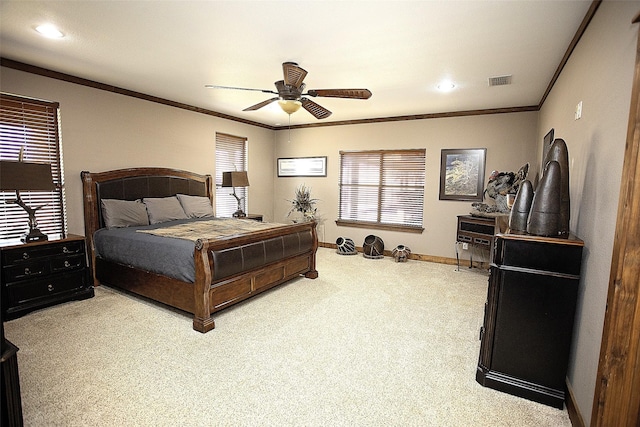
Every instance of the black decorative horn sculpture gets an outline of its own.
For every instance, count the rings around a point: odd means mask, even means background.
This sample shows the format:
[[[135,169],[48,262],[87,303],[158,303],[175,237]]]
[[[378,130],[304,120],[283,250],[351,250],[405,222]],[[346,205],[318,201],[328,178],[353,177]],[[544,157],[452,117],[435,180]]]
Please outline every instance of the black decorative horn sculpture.
[[[546,164],[542,177],[535,192],[527,224],[527,232],[531,234],[543,236],[557,236],[559,233],[559,225],[561,197],[561,169],[558,161],[552,160]]]
[[[557,161],[560,167],[560,205],[559,222],[558,226],[560,235],[569,235],[570,207],[569,182],[569,169],[568,150],[565,142],[563,139],[557,138],[550,147],[544,162],[544,166],[551,161]]]
[[[516,196],[509,218],[509,227],[511,231],[519,231],[526,232],[528,219],[531,208],[534,192],[532,184],[529,180],[525,180],[521,184]]]

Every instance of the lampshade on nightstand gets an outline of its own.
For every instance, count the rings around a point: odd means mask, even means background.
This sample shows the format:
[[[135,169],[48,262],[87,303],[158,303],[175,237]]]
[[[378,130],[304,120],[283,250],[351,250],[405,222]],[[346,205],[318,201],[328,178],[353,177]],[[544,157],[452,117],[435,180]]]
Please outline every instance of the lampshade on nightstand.
[[[222,172],[222,187],[232,187],[233,191],[232,195],[236,198],[238,205],[237,211],[233,213],[233,217],[240,218],[247,216],[242,210],[241,203],[242,197],[237,196],[235,191],[235,187],[248,187],[249,185],[248,176],[246,171],[236,171],[234,172]]]
[[[40,231],[37,227],[36,212],[46,205],[31,208],[24,203],[20,196],[20,191],[54,191],[56,187],[53,181],[50,163],[49,164],[2,160],[0,163],[0,190],[5,191],[16,191],[16,199],[12,201],[24,209],[29,214],[29,232],[20,239],[24,242],[31,242],[44,240],[48,240],[47,236]]]

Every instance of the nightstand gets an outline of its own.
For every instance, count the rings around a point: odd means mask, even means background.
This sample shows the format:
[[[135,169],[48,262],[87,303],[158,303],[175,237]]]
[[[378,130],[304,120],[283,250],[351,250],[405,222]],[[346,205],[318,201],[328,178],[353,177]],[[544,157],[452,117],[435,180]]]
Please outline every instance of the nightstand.
[[[263,215],[261,214],[247,214],[246,217],[246,219],[251,219],[256,221],[263,222]]]
[[[24,243],[17,241],[7,241],[0,243],[0,251],[2,286],[2,320],[14,319],[37,309],[72,300],[86,299],[94,296],[94,290],[90,280],[87,265],[85,240],[83,236],[70,235],[65,238],[52,239],[47,241]]]

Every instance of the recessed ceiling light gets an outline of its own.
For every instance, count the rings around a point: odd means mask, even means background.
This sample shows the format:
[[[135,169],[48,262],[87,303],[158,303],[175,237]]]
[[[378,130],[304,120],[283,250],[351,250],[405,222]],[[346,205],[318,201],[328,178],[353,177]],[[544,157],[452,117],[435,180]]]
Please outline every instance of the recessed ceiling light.
[[[452,82],[448,80],[447,80],[440,82],[437,86],[438,90],[445,92],[453,90],[455,88],[455,84]]]
[[[39,33],[45,37],[50,38],[63,38],[64,34],[57,28],[52,24],[43,24],[36,27],[35,30]]]

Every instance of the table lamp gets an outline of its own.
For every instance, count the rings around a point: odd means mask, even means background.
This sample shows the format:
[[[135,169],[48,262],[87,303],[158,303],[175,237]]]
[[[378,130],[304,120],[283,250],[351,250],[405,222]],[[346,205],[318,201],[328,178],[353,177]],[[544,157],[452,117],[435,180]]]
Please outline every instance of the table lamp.
[[[249,185],[248,176],[246,171],[237,171],[233,172],[222,172],[222,187],[232,187],[233,191],[232,195],[236,198],[238,205],[237,211],[233,213],[233,217],[238,218],[246,217],[246,214],[242,210],[241,203],[242,197],[237,196],[235,191],[235,187],[248,187]]]
[[[3,160],[0,163],[0,190],[5,191],[16,191],[16,199],[9,202],[19,205],[29,214],[29,232],[20,239],[25,243],[48,240],[48,237],[37,228],[36,212],[47,204],[32,208],[26,205],[20,196],[20,191],[52,191],[57,188],[53,182],[51,168],[50,164]]]

